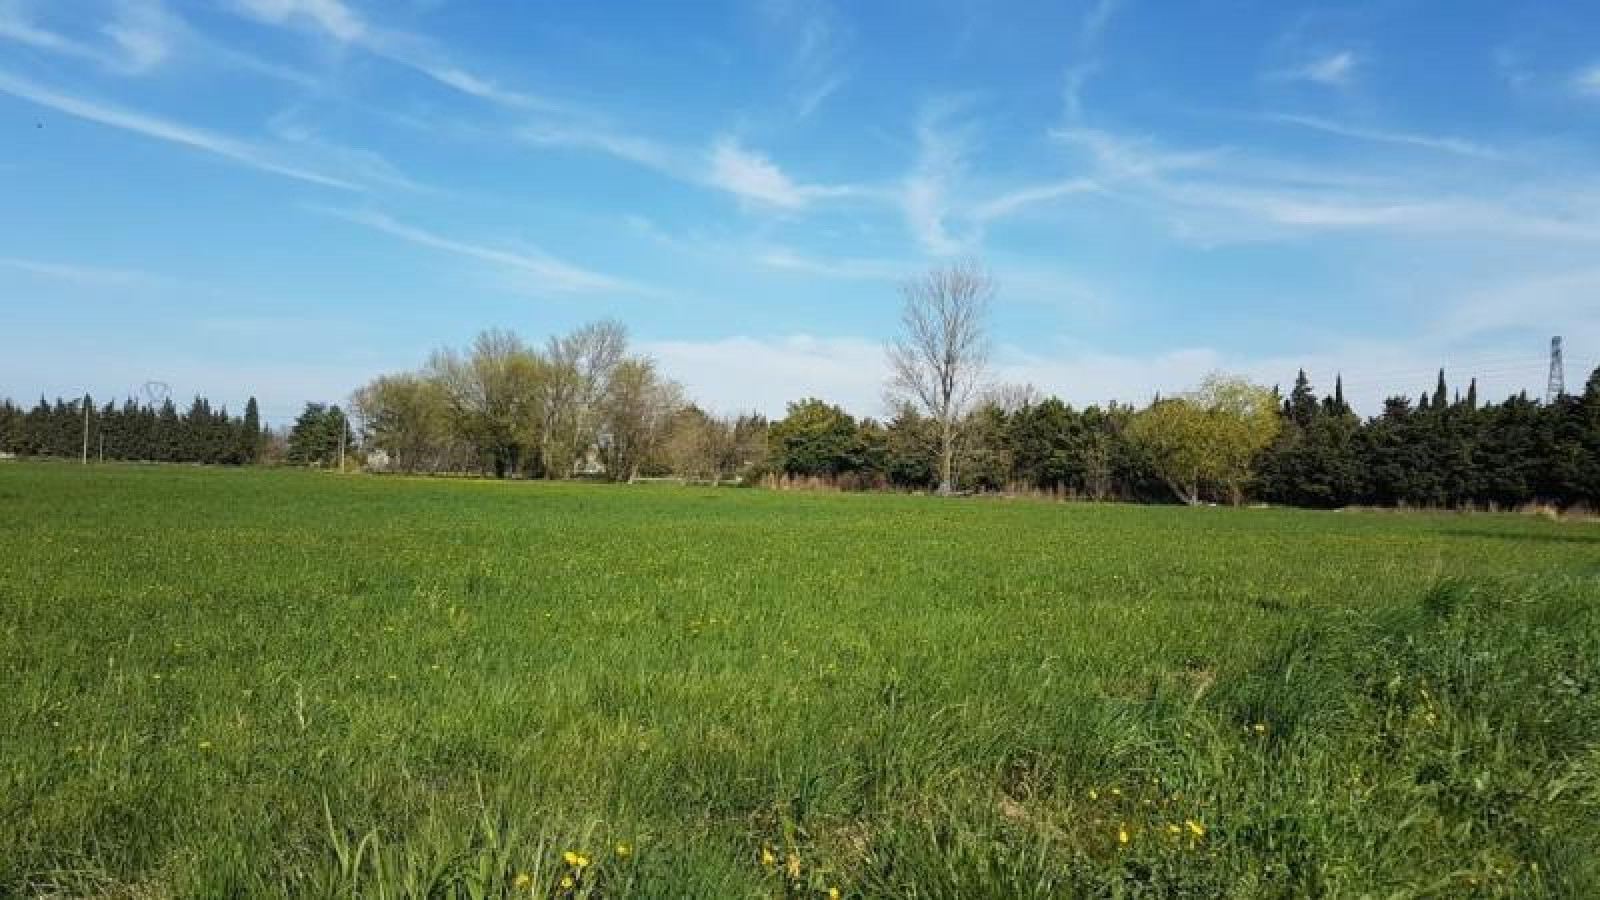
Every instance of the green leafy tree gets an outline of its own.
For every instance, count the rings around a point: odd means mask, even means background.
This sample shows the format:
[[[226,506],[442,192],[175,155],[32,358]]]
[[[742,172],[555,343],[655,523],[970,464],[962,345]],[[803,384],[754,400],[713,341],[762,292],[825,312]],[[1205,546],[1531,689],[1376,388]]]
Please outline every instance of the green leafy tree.
[[[1255,457],[1270,443],[1280,427],[1272,390],[1235,378],[1213,373],[1194,391],[1177,398],[1158,401],[1140,413],[1131,422],[1130,437],[1147,451],[1157,473],[1184,503],[1197,505],[1209,492],[1236,504],[1242,501]]]

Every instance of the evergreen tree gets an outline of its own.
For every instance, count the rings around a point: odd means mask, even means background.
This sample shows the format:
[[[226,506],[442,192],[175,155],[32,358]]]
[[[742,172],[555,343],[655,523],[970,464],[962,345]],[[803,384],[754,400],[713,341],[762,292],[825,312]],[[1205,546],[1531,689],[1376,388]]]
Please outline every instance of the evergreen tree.
[[[1287,400],[1288,419],[1302,429],[1310,427],[1319,411],[1316,397],[1305,372],[1302,368],[1298,373],[1294,385]]]
[[[258,406],[255,396],[249,396],[238,435],[238,461],[244,464],[253,464],[259,460],[262,441],[262,432]]]

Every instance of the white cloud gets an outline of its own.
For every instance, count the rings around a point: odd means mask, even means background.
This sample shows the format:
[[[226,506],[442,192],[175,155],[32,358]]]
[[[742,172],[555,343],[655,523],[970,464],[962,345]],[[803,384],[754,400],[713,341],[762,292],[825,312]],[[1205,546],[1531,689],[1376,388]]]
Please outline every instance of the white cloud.
[[[1329,87],[1342,88],[1352,84],[1361,59],[1351,51],[1340,51],[1313,59],[1300,65],[1278,71],[1273,75],[1280,80],[1303,80]]]
[[[380,213],[358,210],[315,207],[315,211],[361,225],[420,246],[429,247],[505,268],[533,279],[535,288],[558,293],[580,293],[609,291],[638,293],[641,289],[625,280],[570,264],[535,250],[506,250],[460,240],[400,222]]]
[[[0,71],[0,92],[79,118],[209,153],[247,167],[318,185],[349,190],[360,190],[356,183],[278,159],[269,151],[253,144],[200,129],[58,92]]]
[[[155,283],[158,279],[153,275],[135,270],[86,265],[77,263],[8,257],[0,257],[0,269],[7,269],[35,276],[40,276],[88,287],[120,287]]]
[[[178,27],[159,2],[134,3],[125,1],[120,3],[114,20],[102,27],[102,31],[117,46],[122,60],[122,71],[127,74],[139,74],[156,68],[170,56]]]
[[[40,26],[26,17],[21,4],[0,1],[0,38],[75,59],[86,61],[119,75],[142,75],[158,67],[168,60],[181,27],[158,0],[116,0],[108,20],[98,31],[105,41],[91,41],[67,36]]]
[[[673,148],[648,138],[629,134],[600,125],[574,122],[560,124],[546,121],[527,126],[516,132],[521,139],[533,145],[545,147],[564,147],[596,151],[618,159],[688,180],[693,180],[692,168],[681,159],[683,155]]]
[[[1358,126],[1314,116],[1291,114],[1272,114],[1262,117],[1267,121],[1291,125],[1357,140],[1421,148],[1451,154],[1482,159],[1494,159],[1502,156],[1498,151],[1478,143],[1457,138],[1427,135]]]
[[[1600,98],[1600,61],[1580,71],[1573,76],[1573,87],[1581,94],[1589,97]]]
[[[408,68],[452,90],[506,107],[523,110],[551,108],[552,103],[530,94],[503,87],[494,81],[450,61],[425,38],[418,35],[382,29],[365,20],[359,13],[339,0],[232,0],[235,9],[246,16],[270,25],[303,28],[322,35],[341,45],[357,47],[376,56]]]
[[[1097,182],[1089,178],[1074,177],[1053,182],[1016,188],[998,195],[978,205],[974,211],[974,217],[983,222],[1004,218],[1014,214],[1025,208],[1076,194],[1100,192],[1101,188]]]
[[[1090,46],[1098,42],[1110,21],[1123,5],[1123,0],[1094,0],[1081,22],[1079,37],[1081,45]]]
[[[1426,335],[1410,341],[1345,340],[1299,354],[1230,352],[1207,346],[1176,347],[1140,353],[1111,352],[1078,342],[1061,341],[1050,351],[1026,350],[1009,344],[997,347],[990,375],[991,383],[1028,384],[1079,407],[1116,402],[1143,406],[1157,394],[1169,395],[1193,388],[1208,372],[1223,371],[1287,389],[1298,370],[1304,368],[1320,393],[1332,393],[1335,377],[1342,374],[1347,399],[1364,415],[1379,413],[1385,396],[1431,388],[1437,369],[1444,366],[1450,383],[1464,390],[1469,379],[1477,377],[1482,398],[1493,402],[1525,389],[1537,395],[1543,388],[1542,342],[1521,333],[1506,335],[1487,328],[1473,330],[1479,341]],[[787,403],[813,395],[860,416],[883,417],[888,411],[883,390],[887,374],[883,343],[858,336],[822,337],[798,334],[769,337],[738,336],[700,341],[644,341],[641,346],[704,407],[723,414],[754,410],[775,418],[783,416]],[[1569,362],[1569,378],[1588,373],[1589,359]]]
[[[885,281],[899,281],[915,273],[918,269],[917,264],[907,261],[821,257],[804,254],[787,247],[772,247],[755,254],[755,260],[762,265],[771,268],[846,280]]]
[[[784,70],[796,118],[807,118],[848,81],[846,68],[841,59],[849,42],[848,31],[830,6],[820,0],[765,0],[756,5],[767,31],[787,43],[788,57]]]
[[[1480,161],[1481,165],[1447,169],[1391,159],[1368,163],[1370,170],[1354,170],[1319,160],[1302,161],[1242,153],[1227,149],[1193,150],[1164,148],[1145,138],[1124,136],[1102,130],[1074,128],[1053,130],[1056,139],[1087,154],[1095,167],[1093,177],[1104,186],[1106,195],[1129,201],[1129,207],[1161,219],[1181,237],[1208,244],[1276,239],[1310,231],[1332,229],[1378,229],[1438,235],[1473,234],[1585,243],[1600,239],[1600,216],[1594,209],[1595,185],[1581,177],[1558,175],[1545,180],[1502,164],[1497,154],[1472,152],[1477,145],[1456,146],[1453,151]]]
[[[802,334],[770,338],[739,336],[703,341],[643,341],[639,347],[659,362],[664,372],[684,384],[690,396],[707,408],[722,414],[756,410],[772,417],[782,417],[786,403],[814,395],[860,414],[879,414],[886,370],[882,343],[858,337],[816,337]]]
[[[338,0],[233,0],[238,9],[259,20],[278,25],[301,22],[308,23],[342,42],[354,42],[368,32],[366,25],[358,14]]]
[[[800,209],[820,198],[842,196],[851,192],[846,188],[797,184],[776,164],[762,154],[745,149],[737,139],[725,136],[717,140],[711,149],[709,170],[705,179],[710,185],[733,194],[744,200],[786,209]]]
[[[953,182],[964,174],[970,143],[970,129],[952,126],[949,120],[960,110],[961,100],[949,98],[927,104],[918,119],[916,133],[918,151],[914,167],[902,186],[900,201],[909,228],[923,248],[934,255],[949,255],[964,252],[970,245],[975,236],[958,237],[950,232],[952,213],[949,195]]]

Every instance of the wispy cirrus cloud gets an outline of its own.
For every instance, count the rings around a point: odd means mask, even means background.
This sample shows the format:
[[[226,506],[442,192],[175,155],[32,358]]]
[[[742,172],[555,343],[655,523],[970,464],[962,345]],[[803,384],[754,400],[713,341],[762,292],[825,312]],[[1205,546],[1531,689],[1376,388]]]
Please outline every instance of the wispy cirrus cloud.
[[[974,218],[984,223],[1012,216],[1026,208],[1077,194],[1096,193],[1102,191],[1101,185],[1093,179],[1080,177],[1071,177],[1057,181],[1023,186],[1008,190],[977,204],[973,211]]]
[[[141,75],[153,70],[169,59],[179,24],[158,0],[143,2],[120,0],[113,4],[103,24],[90,34],[70,35],[48,28],[29,15],[27,6],[15,0],[0,3],[0,39],[94,64],[100,68],[118,75]]]
[[[900,281],[918,270],[917,264],[904,260],[847,258],[806,254],[791,247],[768,247],[755,254],[754,259],[763,266],[774,269],[845,280],[880,281]]]
[[[1273,113],[1261,117],[1266,121],[1295,126],[1351,139],[1419,148],[1462,156],[1484,159],[1500,159],[1500,152],[1483,144],[1462,139],[1358,126],[1316,116],[1284,113]]]
[[[1094,0],[1085,13],[1079,25],[1076,37],[1075,60],[1066,67],[1062,82],[1062,102],[1067,121],[1076,121],[1082,117],[1082,95],[1090,79],[1103,68],[1098,50],[1101,40],[1113,18],[1124,7],[1126,0]]]
[[[788,44],[788,57],[784,67],[784,76],[788,82],[795,116],[801,120],[811,115],[848,81],[848,69],[842,59],[850,42],[849,31],[833,8],[820,0],[766,0],[756,6],[769,30]]]
[[[1345,88],[1353,83],[1362,60],[1354,51],[1342,50],[1321,55],[1306,61],[1271,73],[1273,79],[1283,81],[1304,81],[1332,88]]]
[[[324,207],[309,207],[315,212],[350,222],[410,243],[497,266],[531,278],[535,286],[556,293],[588,293],[604,291],[636,293],[649,293],[645,289],[626,280],[565,262],[541,251],[523,248],[513,250],[491,246],[453,237],[396,220],[387,215],[367,210]]]
[[[537,122],[520,128],[515,133],[520,140],[537,147],[558,147],[596,152],[681,179],[692,180],[696,177],[691,160],[681,149],[648,137],[629,133],[608,125],[575,118],[568,121],[555,121],[543,118]]]
[[[1591,98],[1600,99],[1600,61],[1579,70],[1572,76],[1572,86],[1580,95]]]
[[[157,276],[139,270],[115,268],[54,260],[43,260],[13,257],[0,257],[0,268],[89,287],[123,287],[155,284],[160,280]]]
[[[45,108],[88,121],[204,152],[249,168],[321,186],[353,191],[363,189],[353,181],[283,159],[268,149],[253,143],[206,130],[62,92],[4,72],[0,70],[0,91]]]
[[[527,111],[552,108],[554,104],[542,97],[504,86],[493,79],[454,62],[423,36],[376,26],[341,0],[232,0],[232,7],[244,16],[272,26],[297,28],[319,35],[340,45],[354,47],[406,68],[455,91],[508,108]]]
[[[959,98],[944,98],[925,105],[915,127],[917,152],[913,168],[903,183],[900,199],[902,210],[911,233],[924,249],[935,255],[948,255],[965,252],[974,236],[953,234],[952,191],[954,182],[963,176],[972,141],[972,129],[956,120],[965,102]]]
[[[1360,168],[1322,158],[1300,158],[1227,148],[1175,149],[1144,136],[1127,136],[1102,129],[1060,128],[1050,134],[1088,160],[1106,195],[1132,201],[1132,206],[1162,221],[1182,238],[1208,243],[1269,240],[1328,230],[1378,230],[1442,236],[1480,235],[1507,238],[1587,243],[1600,239],[1600,217],[1592,206],[1600,173],[1530,178],[1523,169],[1508,166],[1495,154],[1474,152],[1471,145],[1452,148],[1477,164],[1461,169],[1442,170],[1396,157],[1369,161]]]
[[[745,148],[737,138],[725,136],[716,140],[711,148],[706,182],[745,201],[790,210],[804,208],[819,199],[849,196],[854,190],[846,186],[804,184],[797,182],[767,156]]]

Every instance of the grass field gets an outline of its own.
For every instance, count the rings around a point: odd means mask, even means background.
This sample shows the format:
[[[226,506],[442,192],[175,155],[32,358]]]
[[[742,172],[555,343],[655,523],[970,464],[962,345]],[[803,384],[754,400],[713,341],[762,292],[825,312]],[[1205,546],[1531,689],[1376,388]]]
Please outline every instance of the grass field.
[[[1518,517],[1170,508],[700,489],[346,477],[291,471],[0,463],[0,894],[131,897],[272,895],[774,897],[1198,896],[1600,896],[1600,526]]]

